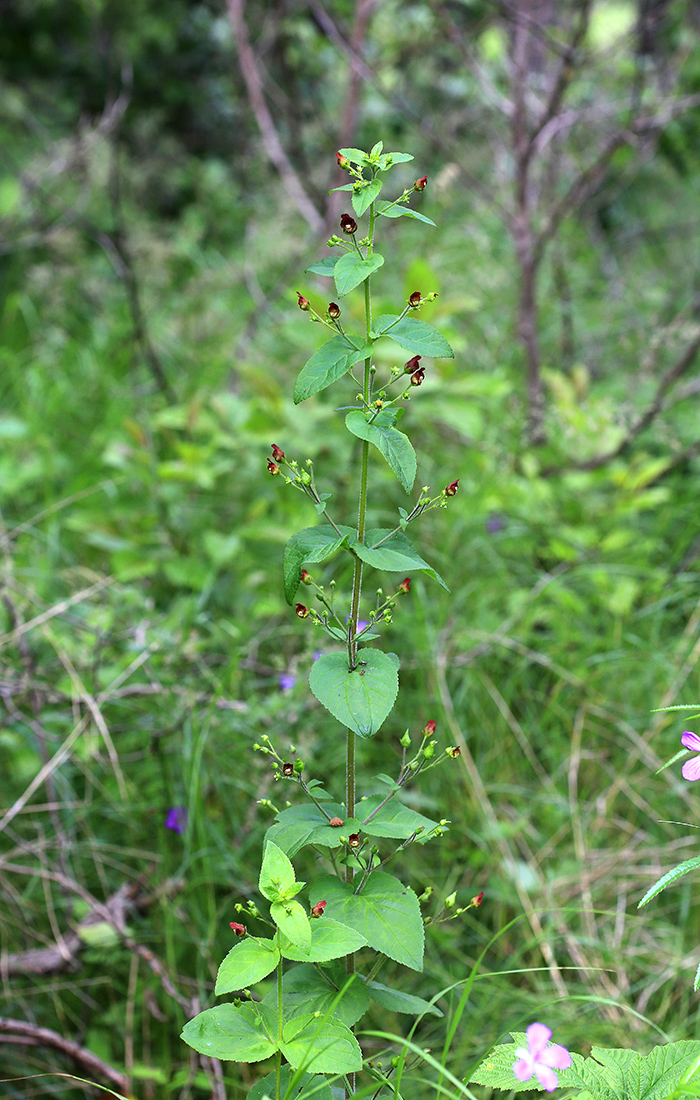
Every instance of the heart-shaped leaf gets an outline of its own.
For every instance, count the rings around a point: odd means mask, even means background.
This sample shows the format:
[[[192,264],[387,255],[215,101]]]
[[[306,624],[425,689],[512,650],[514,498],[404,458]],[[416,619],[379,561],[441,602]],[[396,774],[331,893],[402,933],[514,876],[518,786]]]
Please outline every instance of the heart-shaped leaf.
[[[353,894],[353,886],[331,876],[325,876],[316,882],[311,891],[312,904],[319,900],[327,900],[327,911],[333,908],[334,918],[359,932],[370,947],[415,970],[423,970],[424,931],[419,902],[414,892],[392,876],[376,870],[370,876],[360,894]]]
[[[408,437],[393,426],[397,414],[392,410],[382,411],[370,424],[361,410],[351,410],[346,416],[345,422],[348,429],[354,436],[368,441],[377,447],[407,493],[412,489],[415,479],[417,468],[416,454]]]
[[[354,537],[354,529],[349,527],[340,527],[341,535],[330,525],[321,525],[302,530],[291,537],[284,550],[283,565],[283,578],[285,598],[290,607],[293,601],[300,582],[303,565],[323,561],[330,557]]]
[[[275,968],[279,960],[280,954],[274,941],[269,939],[259,940],[253,937],[248,937],[231,949],[219,967],[215,989],[217,995],[240,990],[263,979]]]
[[[195,1050],[210,1057],[241,1062],[256,1062],[270,1057],[279,1048],[272,1037],[276,1032],[277,1021],[273,1011],[262,1004],[245,1004],[238,1007],[229,1003],[205,1010],[186,1024],[181,1034],[182,1039]]]
[[[343,336],[338,335],[322,345],[303,367],[297,379],[294,392],[294,403],[297,404],[316,393],[321,391],[343,376],[355,363],[371,354],[371,346],[356,348]]]
[[[412,353],[433,358],[454,358],[454,352],[443,336],[432,326],[416,318],[407,316],[399,319],[399,315],[382,315],[375,320],[373,328],[377,335],[386,335],[395,341],[399,346]]]
[[[353,540],[352,549],[362,560],[376,568],[391,572],[405,573],[418,570],[425,572],[436,580],[444,589],[448,590],[446,585],[438,573],[426,562],[422,559],[409,540],[402,532],[392,534],[391,529],[374,529],[366,532],[365,542],[361,544]]]
[[[376,253],[364,259],[357,253],[349,251],[337,261],[333,274],[338,296],[342,297],[361,283],[384,264],[384,257]]]
[[[346,653],[323,654],[312,666],[309,677],[309,684],[314,695],[341,723],[363,737],[369,737],[376,733],[393,707],[398,691],[398,676],[399,660],[395,654],[369,649],[360,649],[357,656],[358,662],[356,669],[349,670]]]

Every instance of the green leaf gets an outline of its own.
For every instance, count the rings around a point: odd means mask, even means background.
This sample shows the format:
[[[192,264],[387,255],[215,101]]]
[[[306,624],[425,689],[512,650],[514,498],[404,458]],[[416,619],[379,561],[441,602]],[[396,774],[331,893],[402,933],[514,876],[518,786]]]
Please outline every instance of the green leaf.
[[[305,1014],[287,1022],[283,1030],[283,1041],[280,1045],[283,1053],[292,1066],[299,1066],[310,1072],[325,1073],[349,1073],[359,1071],[362,1067],[362,1054],[358,1043],[350,1029],[340,1022],[320,1019],[315,1016]]]
[[[304,1073],[295,1078],[294,1089],[294,1100],[303,1100],[307,1097],[311,1100],[334,1100],[331,1087],[324,1083],[324,1079],[319,1075],[312,1075]],[[273,1072],[256,1083],[247,1095],[246,1100],[273,1100],[275,1093],[276,1074]],[[285,1096],[294,1072],[290,1066],[286,1063],[281,1066],[280,1083],[281,1096]]]
[[[311,892],[312,904],[325,899],[336,920],[346,924],[362,935],[370,947],[415,970],[422,970],[423,960],[424,932],[419,903],[415,893],[392,876],[376,870],[370,876],[361,893],[354,895],[352,886],[331,876],[325,876],[315,883]]]
[[[694,869],[700,867],[700,856],[683,862],[668,872],[650,888],[638,904],[638,909],[646,904],[672,883]]]
[[[328,819],[313,803],[306,803],[290,807],[278,813],[275,822],[267,831],[267,836],[292,858],[299,849],[308,844],[317,844],[333,850],[341,845],[340,837],[358,831],[360,823],[357,819],[349,819],[343,822],[343,827],[331,827],[328,823]],[[330,816],[344,820],[345,808],[338,803],[324,802],[324,808]]]
[[[406,153],[396,152],[392,152],[384,155],[391,158],[393,164],[409,162],[414,160],[414,156]]]
[[[436,228],[436,223],[429,218],[420,213],[400,204],[393,205],[378,203],[377,214],[391,218],[396,218],[404,216],[410,217],[430,225]]]
[[[343,376],[357,361],[367,356],[367,350],[363,348],[355,349],[344,336],[338,335],[322,345],[303,367],[297,379],[294,392],[294,403],[297,404],[316,393],[321,391]]]
[[[344,148],[339,150],[340,154],[348,159],[352,163],[358,165],[365,166],[369,165],[369,158],[368,154],[361,150],[351,147],[349,148]]]
[[[283,980],[283,1009],[285,1018],[291,1018],[302,1013],[308,1014],[317,1013],[322,1016],[331,1010],[329,1018],[336,1019],[351,1028],[369,1008],[369,995],[362,979],[358,975],[349,984],[342,963],[332,970],[333,981],[312,964],[295,967],[285,973]],[[275,986],[264,999],[264,1003],[277,1011],[277,990]],[[338,999],[338,991],[346,987],[342,997]]]
[[[376,253],[365,259],[355,252],[349,252],[338,259],[333,274],[338,296],[341,298],[365,280],[384,263],[384,257]]]
[[[371,836],[400,839],[406,839],[419,829],[425,834],[425,840],[438,823],[403,805],[395,797],[386,803],[368,823],[363,823],[378,807],[385,796],[375,795],[358,802],[355,815],[360,819],[359,829]],[[419,832],[418,841],[422,840]]]
[[[378,448],[406,492],[410,492],[414,484],[417,467],[416,455],[412,445],[407,436],[393,427],[394,414],[392,410],[381,411],[372,423],[368,423],[363,412],[359,410],[351,410],[346,416],[345,422],[348,429],[356,437],[369,441]]]
[[[361,217],[377,197],[381,191],[382,187],[382,182],[375,178],[374,180],[366,182],[361,191],[357,192],[353,189],[352,204],[356,214]]]
[[[289,859],[273,841],[268,841],[265,847],[259,879],[259,890],[268,901],[279,901],[292,896],[296,882],[294,870]]]
[[[306,273],[311,273],[323,276],[332,277],[334,268],[337,262],[340,257],[335,256],[325,257],[305,269]]]
[[[215,993],[219,995],[243,989],[259,981],[271,973],[278,963],[280,954],[274,941],[270,939],[259,940],[252,937],[247,937],[231,949],[219,967],[215,989]]]
[[[395,990],[376,982],[372,981],[368,983],[369,995],[382,1007],[393,1012],[418,1015],[430,1014],[440,1017],[444,1014],[435,1005],[428,1002],[419,997]]]
[[[406,316],[399,320],[399,315],[383,315],[376,319],[373,328],[378,335],[386,335],[392,339],[404,349],[414,354],[418,354],[434,358],[454,358],[454,352],[443,336],[432,326],[413,317]]]
[[[584,1058],[572,1052],[572,1065],[568,1070],[556,1070],[560,1088],[577,1088],[590,1093],[598,1100],[665,1100],[683,1075],[689,1070],[700,1053],[700,1041],[682,1041],[654,1048],[646,1057],[631,1050],[593,1048],[590,1057]],[[525,1033],[512,1032],[514,1043],[497,1046],[471,1078],[470,1082],[509,1091],[544,1090],[535,1077],[525,1082],[518,1081],[513,1074],[513,1065],[517,1058],[516,1049],[527,1046]]]
[[[336,921],[325,913],[323,917],[311,919],[311,943],[308,953],[303,953],[283,937],[281,945],[281,953],[284,958],[302,962],[319,963],[342,958],[366,945],[366,941],[358,932]]]
[[[285,599],[290,606],[293,602],[301,579],[302,568],[307,564],[324,561],[330,557],[354,537],[355,531],[350,527],[340,527],[342,534],[339,536],[334,528],[328,525],[321,525],[302,530],[291,537],[284,550],[283,565],[283,579]]]
[[[364,562],[384,571],[405,573],[417,570],[423,571],[436,580],[444,589],[449,590],[439,574],[426,562],[420,556],[403,532],[397,532],[389,537],[392,529],[373,529],[366,532],[364,545],[353,541],[352,549]],[[379,541],[383,544],[374,548]]]
[[[297,946],[303,954],[307,955],[310,948],[311,938],[311,932],[309,918],[300,903],[294,900],[272,902],[269,913],[279,929],[291,943]]]
[[[342,653],[323,654],[312,666],[309,676],[309,685],[316,698],[344,725],[363,737],[369,737],[376,733],[393,707],[398,691],[398,676],[399,660],[395,654],[365,648],[358,651],[358,665],[353,671],[348,669],[347,656]]]
[[[278,1048],[277,1043],[271,1038],[275,1034],[276,1022],[275,1014],[262,1004],[245,1004],[238,1007],[232,1004],[224,1004],[206,1010],[188,1022],[181,1033],[181,1038],[195,1050],[210,1057],[241,1062],[256,1062],[270,1057]]]

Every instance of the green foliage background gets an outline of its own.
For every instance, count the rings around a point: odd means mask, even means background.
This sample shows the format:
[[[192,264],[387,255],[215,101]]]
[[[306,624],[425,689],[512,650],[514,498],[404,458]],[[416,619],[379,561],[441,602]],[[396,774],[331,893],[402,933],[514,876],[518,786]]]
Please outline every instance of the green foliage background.
[[[255,895],[261,836],[272,815],[259,801],[286,802],[251,745],[265,731],[279,747],[294,742],[312,774],[338,790],[344,761],[339,731],[304,686],[320,637],[289,612],[282,595],[281,558],[287,538],[316,517],[264,471],[272,441],[300,460],[310,457],[341,521],[353,522],[356,440],[341,429],[339,388],[294,407],[293,380],[320,340],[296,306],[295,288],[323,306],[328,283],[300,273],[322,253],[271,167],[248,103],[226,10],[217,3],[23,0],[4,13],[0,52],[0,413],[2,792],[0,943],[4,959],[54,945],[124,884],[137,884],[126,944],[103,923],[79,932],[83,946],[66,969],[5,975],[1,1015],[51,1028],[132,1075],[137,1097],[210,1096],[210,1083],[177,1037],[185,1017],[147,958],[159,959],[181,996],[212,1004],[216,967],[230,946],[234,904]],[[418,575],[386,638],[401,658],[401,694],[389,725],[360,751],[365,770],[391,771],[401,733],[435,718],[442,744],[461,744],[462,757],[415,793],[415,808],[452,821],[450,834],[399,869],[418,893],[486,895],[482,909],[428,932],[426,974],[411,976],[411,991],[427,997],[465,975],[490,936],[520,917],[492,946],[449,1055],[460,1077],[490,1043],[542,1016],[567,1046],[586,1054],[591,1044],[650,1049],[661,1027],[673,1040],[693,1037],[697,1023],[692,985],[700,923],[690,878],[638,915],[635,904],[663,870],[694,853],[694,794],[675,767],[653,774],[678,749],[682,721],[650,710],[700,698],[698,387],[692,367],[666,397],[657,416],[620,456],[586,471],[580,463],[616,448],[654,396],[660,377],[697,335],[698,116],[694,101],[648,142],[618,148],[584,206],[565,219],[542,268],[539,328],[547,402],[545,446],[527,443],[523,354],[517,339],[518,268],[502,209],[510,201],[508,126],[493,102],[507,92],[508,32],[490,3],[386,3],[372,12],[363,49],[369,63],[353,145],[381,139],[416,154],[399,183],[429,174],[418,208],[439,223],[437,232],[406,219],[387,225],[375,312],[390,312],[415,288],[440,294],[420,315],[444,331],[457,357],[433,362],[402,423],[418,449],[418,482],[436,490],[459,476],[460,495],[425,523],[415,541],[452,591]],[[319,210],[334,176],[349,68],[322,15],[348,37],[355,6],[338,0],[325,6],[255,2],[246,14],[284,147]],[[583,112],[561,165],[563,187],[599,136],[601,102],[623,113],[641,67],[654,67],[677,103],[699,91],[695,7],[668,3],[652,55],[639,54],[633,5],[600,2],[571,99]],[[73,1069],[56,1050],[2,1045],[2,1077]],[[369,526],[390,526],[406,495],[379,462]],[[85,1096],[83,1087],[50,1077],[4,1085],[8,1096]],[[228,1094],[239,1096],[257,1077],[226,1064]],[[189,824],[182,837],[163,827],[169,807],[186,806]],[[443,1025],[430,1018],[418,1041],[439,1050]],[[342,563],[322,568],[325,579],[347,580]],[[342,309],[361,316],[353,292]]]

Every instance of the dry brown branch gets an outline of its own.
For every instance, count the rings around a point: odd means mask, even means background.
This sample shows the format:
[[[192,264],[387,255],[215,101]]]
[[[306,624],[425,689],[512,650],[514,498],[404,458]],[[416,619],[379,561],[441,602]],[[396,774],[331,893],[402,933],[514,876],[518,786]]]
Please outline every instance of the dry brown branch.
[[[677,360],[665,371],[659,382],[653,399],[647,408],[630,427],[624,437],[617,446],[586,461],[544,468],[541,476],[550,476],[561,472],[565,469],[594,470],[603,466],[627,452],[638,436],[648,428],[664,407],[664,399],[669,390],[682,375],[692,367],[700,350],[700,328],[695,337],[691,340]],[[676,466],[696,453],[698,444],[691,444],[672,465]],[[700,306],[696,304],[696,313]]]
[[[49,1029],[19,1020],[0,1017],[0,1041],[12,1043],[35,1045],[57,1050],[73,1060],[82,1071],[103,1079],[120,1092],[127,1094],[130,1088],[129,1078],[110,1066],[87,1049]]]
[[[251,45],[245,20],[245,0],[227,0],[227,7],[233,30],[240,68],[246,87],[251,108],[262,137],[265,151],[268,158],[278,171],[284,183],[289,197],[314,233],[322,234],[325,223],[303,186],[281,143],[275,124],[264,97],[262,81],[256,57]]]

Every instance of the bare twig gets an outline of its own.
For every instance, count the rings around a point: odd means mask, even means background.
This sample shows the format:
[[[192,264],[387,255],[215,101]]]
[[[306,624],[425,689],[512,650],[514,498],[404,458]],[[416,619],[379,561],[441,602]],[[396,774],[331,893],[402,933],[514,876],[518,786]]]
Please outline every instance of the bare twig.
[[[123,1074],[106,1063],[91,1052],[74,1041],[66,1039],[55,1031],[23,1021],[0,1017],[0,1041],[41,1046],[58,1050],[73,1060],[83,1071],[103,1079],[120,1092],[125,1093],[129,1090],[129,1079]]]
[[[303,186],[283,147],[263,93],[262,80],[255,55],[251,45],[245,21],[245,0],[227,0],[228,13],[232,25],[241,72],[246,86],[251,108],[262,136],[266,154],[281,176],[289,196],[313,232],[320,235],[323,231],[325,223]]]

